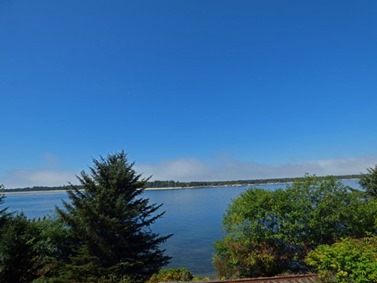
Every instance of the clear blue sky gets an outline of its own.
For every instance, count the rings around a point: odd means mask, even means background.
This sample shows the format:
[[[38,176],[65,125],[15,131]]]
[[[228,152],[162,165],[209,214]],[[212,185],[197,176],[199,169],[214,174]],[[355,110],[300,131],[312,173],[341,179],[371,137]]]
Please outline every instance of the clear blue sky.
[[[0,183],[8,187],[43,185],[63,185],[75,180],[74,175],[90,166],[93,158],[124,150],[139,172],[147,176],[152,174],[154,179],[196,180],[245,179],[291,176],[300,176],[307,172],[321,175],[358,173],[377,163],[377,1],[352,1],[218,1],[173,0],[149,1],[54,1],[2,0],[0,4],[0,159]]]

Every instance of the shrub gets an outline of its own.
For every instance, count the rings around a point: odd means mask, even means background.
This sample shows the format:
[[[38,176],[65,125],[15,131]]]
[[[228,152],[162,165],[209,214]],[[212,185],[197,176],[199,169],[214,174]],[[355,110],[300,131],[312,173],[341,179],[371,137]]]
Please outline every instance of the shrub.
[[[279,189],[275,191],[255,188],[251,188],[243,193],[231,203],[223,219],[223,229],[226,234],[224,238],[215,243],[215,252],[213,262],[220,277],[232,278],[245,277],[274,276],[286,272],[301,272],[306,271],[307,267],[304,260],[308,252],[323,244],[332,244],[345,237],[361,238],[377,232],[377,207],[375,199],[360,197],[360,194],[345,186],[333,177],[318,177],[308,175],[296,181],[285,189]]]
[[[377,282],[377,236],[358,239],[354,239],[346,238],[332,245],[323,245],[319,246],[314,250],[309,253],[305,260],[307,264],[317,269],[319,278],[324,282],[337,282],[368,283]]]
[[[147,282],[148,283],[168,282],[183,281],[189,281],[193,279],[193,277],[192,273],[188,270],[184,268],[171,268],[169,269],[164,269],[159,271],[159,273],[153,275]]]

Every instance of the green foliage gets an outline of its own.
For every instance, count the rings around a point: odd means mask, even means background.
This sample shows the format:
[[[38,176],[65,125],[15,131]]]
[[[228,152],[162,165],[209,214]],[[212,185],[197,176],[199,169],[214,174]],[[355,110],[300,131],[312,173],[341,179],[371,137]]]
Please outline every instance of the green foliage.
[[[57,258],[63,257],[62,248],[64,247],[62,239],[64,236],[61,223],[52,219],[45,219],[38,221],[28,219],[22,214],[8,213],[6,208],[0,209],[0,282],[29,282],[40,277],[42,278],[51,273],[57,265]],[[0,205],[4,200],[4,195],[0,195]]]
[[[193,277],[192,273],[188,270],[184,268],[172,268],[168,269],[165,269],[161,270],[156,274],[152,275],[152,277],[146,282],[148,283],[169,282],[185,281],[189,281],[193,279]]]
[[[319,279],[323,282],[359,283],[370,283],[377,282],[377,236],[358,239],[354,239],[346,238],[332,245],[323,245],[319,246],[314,250],[309,253],[305,260],[306,260],[307,264],[317,269]]]
[[[243,277],[268,276],[282,273],[289,270],[294,272],[306,270],[304,259],[308,252],[321,244],[331,244],[343,237],[351,236],[356,237],[362,237],[370,233],[376,233],[377,204],[371,200],[360,198],[358,194],[351,192],[333,177],[320,178],[313,176],[307,176],[297,180],[285,190],[280,189],[275,191],[251,188],[234,200],[228,209],[223,221],[223,228],[226,235],[223,239],[216,242],[215,247],[216,252],[213,259],[214,264],[220,276],[224,276],[228,278]]]
[[[209,277],[195,277],[197,276],[193,277],[192,281],[201,281],[199,282],[207,281],[211,281],[211,278]]]
[[[38,273],[42,266],[40,257],[35,254],[35,249],[34,244],[37,240],[38,231],[34,229],[31,224],[23,214],[14,216],[14,215],[7,212],[7,207],[2,207],[0,210],[0,282],[29,282],[34,278],[38,277]],[[4,194],[0,194],[0,204],[3,204],[5,198]],[[0,184],[0,190],[3,191],[4,187]],[[24,268],[19,268],[20,264]]]
[[[34,249],[38,251],[39,254],[44,256],[44,261],[43,272],[39,272],[40,278],[39,277],[40,282],[66,282],[66,280],[57,280],[62,269],[65,263],[69,261],[69,259],[72,254],[71,248],[72,244],[75,240],[71,235],[69,230],[67,230],[66,223],[59,218],[47,218],[40,220],[31,222],[34,228],[39,231],[38,238],[34,245]],[[50,279],[54,277],[54,281]]]
[[[158,246],[171,236],[161,236],[151,231],[150,227],[164,213],[156,214],[161,205],[149,204],[149,200],[141,197],[147,180],[141,178],[133,169],[133,164],[128,164],[125,152],[109,155],[106,159],[94,160],[94,165],[90,170],[90,174],[83,172],[79,178],[81,185],[80,187],[71,186],[67,191],[71,202],[64,202],[65,209],[57,209],[58,214],[66,223],[70,236],[74,239],[70,248],[72,254],[59,276],[71,282],[100,282],[98,278],[112,282],[118,282],[127,278],[133,282],[141,282],[155,273],[170,260]]]
[[[161,270],[157,273],[153,275],[145,282],[148,283],[169,282],[175,282],[194,281],[208,281],[212,280],[208,277],[194,277],[192,273],[188,269],[184,268],[180,268],[172,267],[174,268],[165,269]]]
[[[48,272],[53,266],[53,262],[51,256],[52,252],[47,242],[47,238],[42,235],[43,226],[39,223],[34,221],[30,221],[22,214],[9,217],[1,232],[0,243],[0,282],[30,282]]]
[[[7,207],[0,207],[0,233],[1,231],[1,230],[5,224],[10,215],[7,211]],[[4,186],[2,185],[0,185],[0,206],[1,205],[4,203],[5,195],[3,194],[1,194],[4,190]]]
[[[368,173],[367,174],[363,174],[360,178],[359,184],[365,189],[367,194],[372,197],[375,198],[377,198],[377,166],[376,164],[375,168],[369,168],[367,169]]]

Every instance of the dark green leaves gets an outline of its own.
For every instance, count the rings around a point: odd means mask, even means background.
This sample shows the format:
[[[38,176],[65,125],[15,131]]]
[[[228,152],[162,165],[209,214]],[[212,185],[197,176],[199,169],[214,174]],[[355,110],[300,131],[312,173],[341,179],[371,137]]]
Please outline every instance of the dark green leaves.
[[[140,177],[133,169],[133,164],[128,163],[125,152],[121,152],[93,161],[94,165],[90,170],[90,174],[83,172],[79,178],[81,183],[80,187],[71,186],[68,191],[71,202],[65,204],[65,210],[58,208],[58,213],[68,225],[68,229],[77,241],[71,248],[72,252],[71,260],[66,264],[67,277],[79,281],[85,280],[89,273],[95,278],[111,278],[115,283],[126,277],[132,277],[134,282],[143,281],[169,262],[170,257],[163,255],[164,251],[159,248],[160,244],[167,240],[171,236],[160,236],[151,231],[150,225],[164,214],[156,213],[161,205],[149,204],[149,199],[143,199],[141,195],[147,180]]]
[[[376,164],[375,168],[369,168],[367,169],[368,173],[367,174],[363,174],[360,179],[360,184],[366,191],[367,195],[368,195],[374,198],[377,198],[377,166]]]

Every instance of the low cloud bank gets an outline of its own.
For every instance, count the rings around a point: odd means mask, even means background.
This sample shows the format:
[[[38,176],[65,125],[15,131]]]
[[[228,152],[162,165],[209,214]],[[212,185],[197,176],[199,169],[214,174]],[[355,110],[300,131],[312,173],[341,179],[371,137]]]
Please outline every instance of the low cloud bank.
[[[281,178],[288,177],[298,177],[302,176],[306,173],[320,175],[341,175],[365,173],[367,168],[374,167],[377,163],[377,156],[371,157],[357,157],[338,159],[319,160],[302,162],[295,162],[273,165],[269,165],[258,163],[241,161],[230,158],[224,158],[207,162],[191,158],[164,161],[154,164],[135,164],[136,171],[146,177],[152,176],[152,180],[198,181],[244,180],[249,179]],[[34,170],[15,170],[7,172],[4,176],[0,176],[0,184],[3,184],[7,189],[40,186],[63,186],[69,183],[77,184],[76,172],[63,170],[36,169]]]
[[[306,173],[320,175],[340,175],[357,174],[366,172],[366,168],[373,167],[377,162],[377,156],[373,157],[357,157],[338,159],[321,160],[271,165],[249,162],[245,162],[232,159],[227,159],[219,161],[204,162],[196,159],[183,159],[166,161],[155,164],[141,164],[136,166],[136,170],[146,176],[152,176],[152,180],[200,181],[244,180],[249,179],[279,178],[290,177],[298,177],[302,176]]]
[[[34,170],[15,170],[7,172],[4,176],[0,178],[0,184],[4,185],[6,189],[19,188],[39,186],[61,186],[68,185],[68,183],[77,183],[77,179],[74,172],[59,170],[36,169]]]

